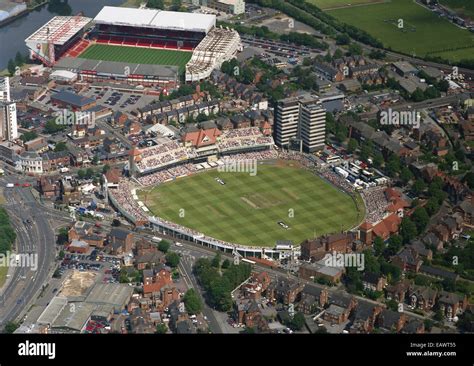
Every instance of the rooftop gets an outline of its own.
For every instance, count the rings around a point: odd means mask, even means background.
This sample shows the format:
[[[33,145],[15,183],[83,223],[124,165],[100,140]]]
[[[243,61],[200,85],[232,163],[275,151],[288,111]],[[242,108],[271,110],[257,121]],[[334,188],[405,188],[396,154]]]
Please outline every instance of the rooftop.
[[[135,26],[162,29],[167,29],[202,32],[206,33],[215,26],[216,20],[216,15],[167,11],[152,9],[142,9],[104,6],[94,19],[97,24],[109,24],[129,26]]]
[[[92,19],[87,17],[77,16],[55,16],[49,21],[27,38],[24,42],[29,42],[46,43],[51,41],[56,45],[63,45],[90,22]]]

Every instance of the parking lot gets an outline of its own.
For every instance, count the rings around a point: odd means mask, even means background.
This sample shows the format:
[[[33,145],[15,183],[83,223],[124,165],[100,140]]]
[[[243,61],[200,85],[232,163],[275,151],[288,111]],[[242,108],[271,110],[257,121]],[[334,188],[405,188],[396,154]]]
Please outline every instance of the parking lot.
[[[73,254],[67,253],[62,261],[58,271],[62,275],[69,270],[77,270],[81,272],[90,271],[100,272],[102,276],[102,283],[118,283],[120,274],[120,258],[112,256],[105,255],[96,249],[94,249],[89,255],[83,254]]]
[[[110,108],[114,111],[130,112],[138,108],[142,108],[158,98],[156,96],[144,95],[139,94],[113,90],[107,90],[90,89],[82,95],[96,99],[98,104],[103,105]]]

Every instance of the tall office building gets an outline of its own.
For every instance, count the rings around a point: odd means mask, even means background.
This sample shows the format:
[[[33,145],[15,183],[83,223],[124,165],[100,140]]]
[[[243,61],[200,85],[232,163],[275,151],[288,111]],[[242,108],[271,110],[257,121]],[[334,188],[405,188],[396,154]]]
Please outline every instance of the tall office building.
[[[274,119],[274,136],[276,144],[281,147],[288,146],[290,139],[298,136],[299,113],[300,107],[299,98],[295,97],[291,98],[287,98],[279,101],[276,105]]]
[[[10,141],[18,138],[17,114],[16,107],[16,103],[4,101],[0,101],[0,140],[8,140]]]
[[[302,141],[304,150],[308,152],[313,152],[324,148],[325,140],[326,111],[318,100],[311,100],[300,103],[300,132],[299,136]]]
[[[4,101],[9,102],[10,100],[10,92],[9,77],[0,77],[0,101]]]
[[[326,111],[322,106],[317,96],[304,95],[301,96],[283,99],[278,102],[275,109],[274,126],[274,133],[275,143],[281,147],[288,148],[292,142],[296,142],[300,141],[303,149],[307,152],[311,152],[323,149],[325,140],[325,117]]]

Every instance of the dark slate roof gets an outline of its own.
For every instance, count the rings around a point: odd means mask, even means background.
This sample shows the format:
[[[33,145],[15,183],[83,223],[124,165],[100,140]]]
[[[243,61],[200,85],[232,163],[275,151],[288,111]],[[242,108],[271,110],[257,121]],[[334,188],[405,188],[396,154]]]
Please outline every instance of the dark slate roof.
[[[366,320],[371,316],[373,315],[373,312],[376,305],[364,301],[360,301],[357,306],[354,314],[355,316],[355,320]]]
[[[116,237],[116,238],[124,240],[128,235],[130,232],[130,231],[118,228],[113,228],[110,232],[110,236]]]
[[[339,293],[333,293],[329,295],[329,304],[333,304],[347,308],[350,304],[352,298],[351,296]]]
[[[379,277],[377,274],[370,272],[366,272],[363,274],[362,281],[365,282],[373,284],[377,284],[379,279]]]
[[[384,309],[379,316],[379,326],[388,329],[390,329],[395,327],[400,318],[400,314],[399,312],[391,311],[393,310]]]
[[[62,102],[82,107],[92,103],[96,101],[94,99],[76,94],[63,89],[57,93],[51,96],[55,99],[62,101]]]
[[[424,265],[423,264],[420,268],[420,272],[423,272],[437,277],[441,277],[446,279],[457,280],[458,276],[456,273],[441,269]]]

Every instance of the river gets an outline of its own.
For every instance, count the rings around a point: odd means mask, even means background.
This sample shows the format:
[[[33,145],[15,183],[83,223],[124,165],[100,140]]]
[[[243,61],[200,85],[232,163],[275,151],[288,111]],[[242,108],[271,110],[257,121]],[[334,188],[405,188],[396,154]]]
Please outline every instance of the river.
[[[117,6],[123,3],[123,0],[68,0],[64,1],[56,0],[52,0],[52,2],[34,10],[26,15],[20,17],[8,24],[0,28],[0,70],[4,69],[7,65],[9,59],[14,57],[19,50],[22,54],[27,54],[28,50],[25,44],[24,40],[36,30],[54,16],[59,15],[74,15],[82,11],[84,15],[93,18],[100,10],[104,5]]]

